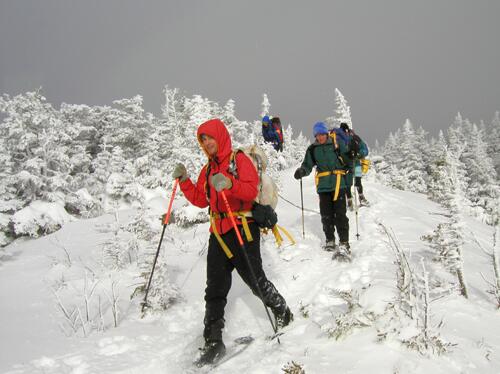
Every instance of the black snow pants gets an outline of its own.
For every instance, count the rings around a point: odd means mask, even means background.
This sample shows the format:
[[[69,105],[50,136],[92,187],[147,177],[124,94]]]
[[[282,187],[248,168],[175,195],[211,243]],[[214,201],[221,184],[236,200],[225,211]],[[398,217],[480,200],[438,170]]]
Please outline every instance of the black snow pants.
[[[359,195],[361,195],[363,194],[362,177],[355,177],[355,181],[354,184],[357,189]],[[346,189],[346,194],[347,198],[352,198],[352,196],[351,189],[349,188]]]
[[[336,227],[340,242],[349,242],[349,221],[346,214],[346,190],[341,189],[338,196],[337,200],[333,201],[334,192],[329,192],[319,193],[320,207],[321,219],[327,242],[335,239],[335,229]]]
[[[245,242],[246,253],[256,278],[257,285],[254,281],[236,235],[234,229],[221,236],[223,240],[234,256],[229,260],[213,233],[210,235],[207,258],[207,282],[205,292],[205,299],[206,305],[204,323],[204,337],[206,341],[222,341],[222,330],[224,326],[224,309],[227,302],[227,297],[232,281],[232,272],[235,268],[243,280],[250,288],[255,296],[260,296],[256,287],[259,287],[266,305],[275,313],[282,313],[286,307],[286,303],[284,299],[274,286],[267,278],[262,267],[262,263],[260,251],[260,231],[258,226],[250,221],[249,226],[253,238],[253,242],[247,242],[244,234],[241,235]]]

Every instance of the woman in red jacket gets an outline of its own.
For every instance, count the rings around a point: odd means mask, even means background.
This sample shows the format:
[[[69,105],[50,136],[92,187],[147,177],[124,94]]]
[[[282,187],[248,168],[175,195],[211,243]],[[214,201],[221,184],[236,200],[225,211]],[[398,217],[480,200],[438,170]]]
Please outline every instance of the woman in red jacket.
[[[294,318],[284,299],[265,275],[262,265],[260,250],[260,229],[250,216],[254,199],[257,195],[259,178],[252,161],[242,152],[235,153],[232,161],[233,152],[230,136],[223,122],[218,119],[212,119],[199,126],[197,133],[198,140],[209,159],[208,164],[203,167],[195,184],[189,179],[184,165],[178,164],[173,173],[173,178],[179,178],[181,190],[191,203],[201,208],[209,207],[211,219],[210,235],[207,258],[207,280],[205,292],[206,309],[205,307],[204,330],[205,345],[197,364],[200,366],[217,361],[225,354],[225,347],[222,338],[222,330],[224,326],[224,308],[227,302],[227,295],[231,286],[231,274],[234,268],[256,296],[261,292],[264,302],[274,314],[278,327],[284,327]],[[257,283],[253,281],[250,270],[243,254],[220,192],[224,191],[233,214],[239,214],[236,220],[245,241],[245,246],[250,265],[253,269]],[[237,173],[228,169],[236,169]]]

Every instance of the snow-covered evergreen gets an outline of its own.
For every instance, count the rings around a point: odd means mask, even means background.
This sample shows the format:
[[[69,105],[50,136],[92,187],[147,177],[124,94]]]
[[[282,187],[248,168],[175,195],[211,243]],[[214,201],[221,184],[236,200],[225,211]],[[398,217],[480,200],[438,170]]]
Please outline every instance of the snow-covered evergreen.
[[[337,87],[335,90],[335,108],[333,120],[333,127],[339,127],[343,122],[348,124],[349,128],[353,128],[350,108],[344,96]]]
[[[270,114],[270,109],[271,105],[269,101],[268,97],[266,93],[264,93],[263,96],[263,100],[261,106],[261,118],[265,116]]]
[[[230,99],[223,107],[199,95],[181,96],[178,90],[164,86],[165,102],[161,109],[162,116],[158,118],[143,109],[143,98],[139,95],[127,99],[115,100],[112,107],[63,104],[58,111],[49,104],[40,92],[31,92],[13,97],[5,95],[0,99],[0,111],[6,114],[0,128],[2,149],[0,175],[0,190],[2,194],[0,202],[0,242],[3,246],[16,237],[24,234],[47,233],[61,225],[56,223],[46,224],[39,220],[32,221],[26,230],[19,230],[22,226],[13,223],[12,218],[15,213],[36,201],[58,204],[60,208],[77,217],[91,217],[106,211],[111,212],[121,207],[141,205],[147,190],[172,187],[171,173],[177,162],[185,163],[193,179],[207,160],[196,138],[197,127],[203,122],[211,118],[220,118],[225,122],[232,137],[234,149],[256,143],[265,148],[271,159],[276,161],[270,167],[270,172],[276,179],[281,170],[297,162],[297,158],[305,146],[304,137],[294,140],[291,126],[287,129],[284,153],[278,154],[262,140],[260,121],[250,123],[238,119],[235,114],[235,101]],[[263,94],[263,109],[268,115],[270,106],[267,94]],[[40,222],[43,227],[36,228],[36,222]]]

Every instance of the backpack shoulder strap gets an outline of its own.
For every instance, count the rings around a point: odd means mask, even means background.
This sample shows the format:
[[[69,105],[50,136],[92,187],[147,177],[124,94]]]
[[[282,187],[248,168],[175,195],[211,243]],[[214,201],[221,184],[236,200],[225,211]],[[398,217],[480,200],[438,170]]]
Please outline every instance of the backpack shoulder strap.
[[[229,167],[228,168],[228,172],[232,174],[235,177],[233,178],[239,179],[239,177],[237,169],[236,157],[238,153],[243,152],[243,153],[245,152],[241,149],[235,149],[237,150],[232,150],[230,157]]]
[[[339,147],[337,141],[337,136],[336,132],[332,132],[331,134],[330,132],[330,138],[331,136],[334,147],[335,150],[338,150]]]
[[[205,166],[204,165],[205,169],[205,186],[204,184],[205,192],[207,197],[207,201],[210,202],[210,190],[208,182],[208,180],[210,173],[211,169],[210,165],[210,161],[209,160]]]

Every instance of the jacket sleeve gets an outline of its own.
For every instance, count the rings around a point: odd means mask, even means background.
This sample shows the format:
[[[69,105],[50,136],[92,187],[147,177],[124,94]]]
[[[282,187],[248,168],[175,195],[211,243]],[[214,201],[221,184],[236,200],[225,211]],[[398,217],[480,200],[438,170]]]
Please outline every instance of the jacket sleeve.
[[[314,165],[313,159],[312,156],[312,152],[314,152],[314,148],[311,144],[307,149],[306,152],[305,157],[301,165],[301,169],[302,167],[306,172],[306,176],[310,174]]]
[[[251,160],[242,152],[237,152],[236,159],[238,174],[238,179],[234,178],[230,173],[229,176],[232,182],[232,187],[228,191],[232,197],[245,201],[252,201],[257,197],[258,191],[259,175],[258,177],[257,171]]]
[[[369,152],[368,148],[366,144],[362,139],[360,142],[360,150],[359,155],[360,153],[361,158],[368,156]]]
[[[203,209],[209,205],[205,189],[206,173],[206,164],[201,170],[197,181],[195,185],[189,178],[179,184],[179,185],[187,200],[192,204]]]
[[[271,132],[270,125],[264,125],[263,123],[262,128],[262,133],[265,141],[271,141],[273,140],[273,136]]]

